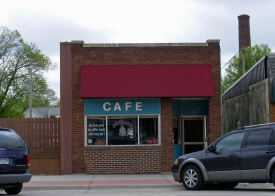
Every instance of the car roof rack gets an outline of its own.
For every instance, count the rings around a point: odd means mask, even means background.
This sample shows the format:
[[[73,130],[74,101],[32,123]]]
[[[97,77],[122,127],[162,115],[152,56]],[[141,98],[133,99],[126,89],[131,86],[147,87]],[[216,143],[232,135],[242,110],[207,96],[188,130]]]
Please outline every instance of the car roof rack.
[[[269,124],[275,124],[273,123],[266,123],[264,124],[259,124],[253,125],[245,126],[238,128],[238,130],[242,129],[253,128],[267,126],[271,125]]]
[[[11,130],[8,128],[0,127],[0,130]]]

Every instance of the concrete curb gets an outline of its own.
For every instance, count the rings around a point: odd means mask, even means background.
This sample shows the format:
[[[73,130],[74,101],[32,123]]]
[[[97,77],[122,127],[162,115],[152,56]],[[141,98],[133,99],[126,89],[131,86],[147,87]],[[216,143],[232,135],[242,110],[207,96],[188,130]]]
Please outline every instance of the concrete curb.
[[[121,188],[125,189],[138,188],[136,187],[143,188],[184,188],[181,183],[177,184],[143,184],[119,185],[76,185],[47,185],[29,186],[25,185],[23,186],[23,190],[82,190],[101,189],[121,189]]]

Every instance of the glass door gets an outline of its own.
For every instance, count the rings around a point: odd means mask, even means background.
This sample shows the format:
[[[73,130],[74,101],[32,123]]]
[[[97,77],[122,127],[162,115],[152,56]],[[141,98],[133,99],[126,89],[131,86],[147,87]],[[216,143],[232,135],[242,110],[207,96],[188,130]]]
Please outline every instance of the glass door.
[[[203,118],[182,118],[183,126],[183,154],[191,153],[192,152],[203,150],[205,147],[205,119]]]

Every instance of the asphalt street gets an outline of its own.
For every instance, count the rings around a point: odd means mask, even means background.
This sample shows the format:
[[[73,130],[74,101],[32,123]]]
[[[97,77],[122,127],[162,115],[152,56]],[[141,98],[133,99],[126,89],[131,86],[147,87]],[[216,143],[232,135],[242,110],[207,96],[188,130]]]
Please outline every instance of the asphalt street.
[[[245,195],[254,196],[264,196],[275,195],[275,188],[258,186],[250,187],[248,188],[240,186],[234,189],[230,190],[211,190],[193,191],[189,191],[185,189],[179,184],[178,186],[172,185],[169,187],[162,187],[164,188],[159,187],[153,188],[139,187],[121,188],[101,189],[79,190],[73,189],[75,190],[23,190],[19,196],[47,196],[51,195],[58,196],[98,196],[156,196],[213,196],[240,196],[238,195],[247,196]],[[3,192],[0,192],[0,196],[1,194],[5,195]]]
[[[107,196],[157,196],[190,196],[201,196],[199,195],[208,196],[229,196],[241,195],[243,196],[247,195],[252,196],[271,195],[275,195],[275,188],[272,183],[262,183],[258,184],[240,183],[235,189],[227,190],[223,190],[216,188],[198,191],[189,191],[184,188],[182,184],[174,181],[171,173],[163,174],[130,175],[93,175],[81,174],[48,176],[33,176],[30,182],[24,184],[23,189],[19,196],[66,196],[88,196],[92,195]],[[0,195],[6,195],[5,192],[0,190]]]

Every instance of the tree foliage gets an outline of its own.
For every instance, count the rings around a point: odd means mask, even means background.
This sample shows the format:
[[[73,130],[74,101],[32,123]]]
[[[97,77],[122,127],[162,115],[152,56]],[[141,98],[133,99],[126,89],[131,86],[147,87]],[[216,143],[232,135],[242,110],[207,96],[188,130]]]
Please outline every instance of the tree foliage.
[[[30,43],[24,42],[20,34],[17,30],[11,30],[6,27],[0,27],[0,89],[1,87],[0,96],[0,118],[18,117],[22,117],[23,109],[24,109],[22,103],[28,98],[29,90],[29,79],[30,81],[29,67],[32,66],[33,80],[33,97],[34,102],[38,100],[34,99],[38,96],[38,99],[47,97],[51,95],[51,99],[58,99],[55,95],[53,91],[49,88],[43,75],[43,72],[54,69],[56,67],[49,57],[45,55],[38,49],[34,43]],[[42,104],[41,105],[45,104],[43,99],[41,99]]]
[[[59,99],[60,98],[56,97],[56,92],[53,90],[48,88],[42,93],[34,93],[32,97],[32,107],[36,108],[41,107],[58,107],[60,106]],[[26,94],[23,98],[23,99],[20,104],[21,107],[22,105],[23,111],[26,111],[29,107],[29,94]]]
[[[226,74],[224,78],[222,80],[222,93],[223,93],[240,78],[243,74],[243,69],[242,52],[241,52],[236,56],[235,56],[229,64],[229,65],[225,70]],[[270,47],[266,44],[261,44],[260,46],[258,45],[252,46],[254,47],[249,47],[245,48],[245,70],[247,71],[254,65],[263,57],[266,55],[270,55],[275,54],[274,52],[273,54]]]

